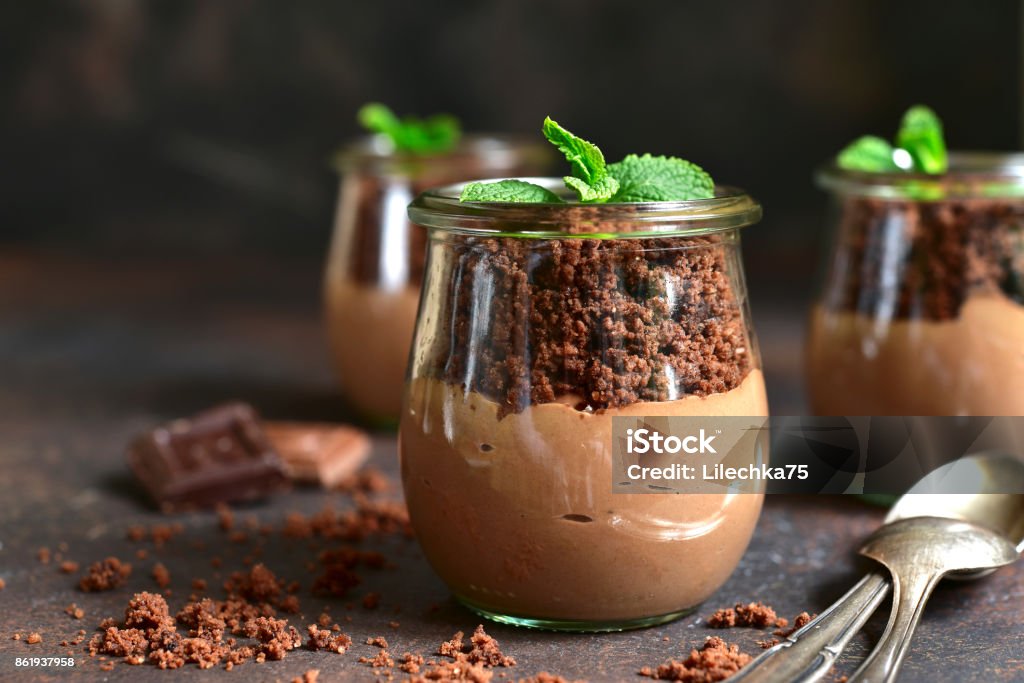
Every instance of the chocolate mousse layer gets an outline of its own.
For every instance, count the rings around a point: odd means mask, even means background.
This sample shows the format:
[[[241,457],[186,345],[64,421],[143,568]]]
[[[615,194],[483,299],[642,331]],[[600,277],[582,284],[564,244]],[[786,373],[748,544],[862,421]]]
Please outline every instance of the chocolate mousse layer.
[[[921,202],[853,197],[842,200],[838,236],[820,304],[812,311],[808,349],[809,384],[812,408],[818,414],[847,415],[1024,415],[1024,280],[1024,202],[989,199],[973,199]]]

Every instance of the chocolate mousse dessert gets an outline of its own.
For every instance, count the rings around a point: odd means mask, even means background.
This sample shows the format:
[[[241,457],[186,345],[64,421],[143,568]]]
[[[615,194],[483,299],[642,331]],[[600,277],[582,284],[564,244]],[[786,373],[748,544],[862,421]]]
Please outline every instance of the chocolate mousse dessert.
[[[907,148],[891,148],[896,160],[902,150],[914,165],[906,171],[851,162],[850,152],[858,143],[844,150],[837,164],[820,174],[821,183],[833,192],[838,223],[820,300],[812,311],[808,352],[811,404],[817,414],[835,415],[1024,415],[1024,198],[1024,159],[1010,155],[954,153],[929,169],[914,162],[914,140],[901,135]],[[943,144],[937,119],[933,119],[932,150]],[[904,129],[913,124],[913,109],[905,116]]]
[[[556,180],[515,180],[438,189],[421,196],[409,209],[414,222],[431,229],[427,270],[400,433],[403,484],[411,520],[428,560],[462,602],[488,617],[509,623],[575,630],[617,630],[662,622],[686,614],[726,581],[747,546],[762,505],[760,493],[725,495],[622,494],[613,492],[611,431],[614,416],[767,416],[764,382],[750,322],[738,248],[738,228],[757,221],[761,207],[740,191],[715,186],[701,168],[678,159],[631,155],[621,163],[575,171],[565,182],[579,192],[581,201],[564,201]],[[561,147],[596,149],[548,120],[544,132]],[[585,200],[603,192],[605,202]]]
[[[549,155],[542,147],[505,138],[460,135],[457,123],[451,117],[439,116],[424,120],[398,119],[381,105],[368,105],[360,111],[360,122],[377,135],[351,144],[337,158],[342,176],[333,237],[327,263],[324,290],[326,320],[332,358],[348,402],[367,418],[381,423],[393,422],[398,416],[408,355],[417,310],[425,251],[425,234],[408,223],[405,209],[415,196],[428,187],[470,179],[534,172],[543,168]]]

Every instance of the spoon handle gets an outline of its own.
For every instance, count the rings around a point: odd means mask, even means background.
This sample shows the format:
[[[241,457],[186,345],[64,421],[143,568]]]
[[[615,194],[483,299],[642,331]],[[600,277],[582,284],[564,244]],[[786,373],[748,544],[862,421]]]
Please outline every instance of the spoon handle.
[[[782,642],[768,650],[730,679],[730,682],[754,683],[788,681],[795,683],[808,683],[818,680],[827,674],[850,639],[859,630],[888,594],[889,582],[887,574],[877,571],[867,575],[841,598],[811,622]]]
[[[897,680],[901,665],[910,643],[912,636],[929,596],[942,576],[924,570],[912,572],[893,572],[893,608],[885,630],[878,644],[849,680],[849,683],[891,683]]]

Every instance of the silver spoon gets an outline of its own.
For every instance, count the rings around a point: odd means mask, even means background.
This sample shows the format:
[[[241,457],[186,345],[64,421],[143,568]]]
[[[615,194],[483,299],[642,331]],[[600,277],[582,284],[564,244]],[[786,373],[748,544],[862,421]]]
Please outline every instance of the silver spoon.
[[[875,533],[861,549],[860,553],[877,561],[887,567],[892,574],[893,608],[886,629],[875,648],[850,679],[851,683],[855,681],[886,683],[896,680],[912,636],[930,594],[941,579],[952,572],[971,572],[971,578],[975,578],[981,570],[990,570],[1015,562],[1019,556],[1016,546],[1000,533],[970,522],[938,517],[913,517],[886,525]]]
[[[929,473],[897,501],[888,514],[879,533],[889,525],[902,520],[925,516],[972,522],[999,533],[1016,544],[1015,553],[1024,552],[1024,495],[1000,492],[1024,489],[1024,462],[1004,454],[978,454],[952,462]],[[868,574],[840,599],[807,625],[764,653],[729,680],[747,683],[790,681],[798,683],[816,681],[827,674],[853,635],[858,632],[888,594],[890,587],[888,572],[879,570]],[[991,569],[963,575],[959,578],[976,578],[989,573]],[[948,491],[976,490],[974,494],[948,493]]]

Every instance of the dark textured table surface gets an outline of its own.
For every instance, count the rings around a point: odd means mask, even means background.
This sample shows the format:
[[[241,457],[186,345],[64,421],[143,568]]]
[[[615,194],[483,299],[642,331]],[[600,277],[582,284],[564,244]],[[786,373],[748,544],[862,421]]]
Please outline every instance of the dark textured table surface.
[[[256,542],[230,543],[211,514],[188,514],[168,519],[145,505],[124,466],[123,447],[130,436],[150,425],[233,397],[251,401],[268,417],[308,420],[344,419],[328,368],[319,321],[317,269],[263,262],[193,263],[95,261],[32,253],[0,254],[0,576],[7,586],[0,594],[0,680],[49,679],[175,680],[214,676],[230,680],[288,680],[311,668],[321,670],[321,680],[375,680],[374,672],[356,660],[377,650],[362,644],[368,636],[385,635],[393,652],[432,652],[456,630],[471,631],[481,619],[454,603],[411,541],[393,537],[367,543],[393,556],[398,567],[369,573],[350,599],[327,599],[308,595],[310,562],[324,542],[270,536],[259,551]],[[845,591],[862,571],[852,549],[879,521],[882,513],[853,499],[774,497],[768,500],[752,545],[729,583],[692,616],[665,626],[619,634],[566,636],[487,624],[487,629],[518,662],[503,681],[546,671],[593,681],[637,681],[636,670],[683,654],[713,632],[701,622],[714,608],[738,601],[765,600],[789,618],[804,610],[819,612]],[[281,576],[302,581],[300,627],[314,620],[326,605],[356,643],[346,655],[293,651],[283,661],[203,672],[191,665],[175,672],[120,664],[106,673],[79,648],[58,647],[81,627],[90,632],[104,616],[120,616],[132,591],[156,589],[151,566],[160,561],[171,571],[171,609],[185,601],[192,577],[207,577],[212,588],[253,553]],[[904,681],[1024,681],[1024,569],[1014,566],[974,583],[942,585],[930,603],[906,664]],[[761,309],[754,303],[775,413],[798,411],[799,311]],[[108,593],[84,594],[75,589],[77,578],[37,559],[40,546],[55,552],[64,543],[64,557],[85,565],[109,555],[132,559],[136,568],[126,586]],[[279,526],[288,510],[314,512],[330,502],[341,510],[351,502],[342,494],[300,490],[239,512]],[[186,530],[160,548],[126,539],[127,527],[180,521]],[[882,628],[878,615],[842,660],[835,676],[849,672]],[[396,470],[395,437],[381,433],[374,438],[373,462],[386,472]],[[71,650],[75,668],[15,668],[16,656],[65,656]],[[720,634],[755,655],[765,631],[735,629]],[[358,604],[367,590],[380,592],[383,603],[373,611]],[[39,632],[44,640],[33,646],[10,638],[15,633]],[[83,621],[72,620],[63,609],[73,601],[86,612]],[[214,553],[224,558],[221,570],[210,566]],[[145,561],[133,558],[140,546],[149,549]]]

